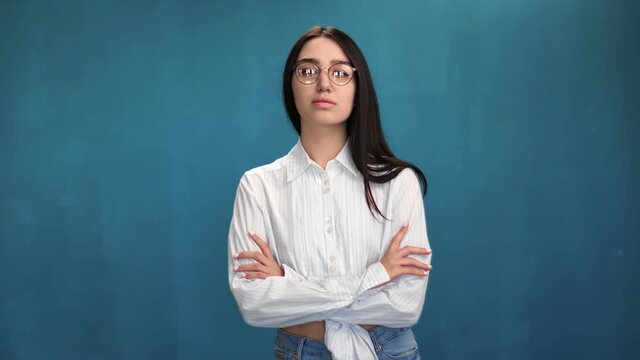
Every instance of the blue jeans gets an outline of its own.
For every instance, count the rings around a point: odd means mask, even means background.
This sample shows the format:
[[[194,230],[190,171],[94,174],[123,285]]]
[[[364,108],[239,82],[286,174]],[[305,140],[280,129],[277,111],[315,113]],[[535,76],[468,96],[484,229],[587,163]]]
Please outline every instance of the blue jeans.
[[[413,332],[410,327],[396,328],[391,328],[379,325],[368,331],[376,351],[378,359],[385,360],[419,360],[421,359]],[[332,360],[331,354],[323,341],[295,335],[279,329],[278,330],[274,346],[275,358],[285,360],[306,360],[308,359],[319,360],[323,359]]]

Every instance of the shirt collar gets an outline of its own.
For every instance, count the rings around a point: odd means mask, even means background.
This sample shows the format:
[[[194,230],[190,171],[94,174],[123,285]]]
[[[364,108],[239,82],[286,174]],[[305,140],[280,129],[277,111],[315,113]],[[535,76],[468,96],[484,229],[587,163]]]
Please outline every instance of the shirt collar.
[[[287,174],[287,182],[292,180],[307,169],[311,164],[315,163],[309,156],[302,145],[300,137],[295,145],[288,154],[288,161],[286,166]],[[350,139],[347,139],[347,141],[335,159],[339,163],[355,176],[360,176],[360,173],[353,161],[350,150]]]

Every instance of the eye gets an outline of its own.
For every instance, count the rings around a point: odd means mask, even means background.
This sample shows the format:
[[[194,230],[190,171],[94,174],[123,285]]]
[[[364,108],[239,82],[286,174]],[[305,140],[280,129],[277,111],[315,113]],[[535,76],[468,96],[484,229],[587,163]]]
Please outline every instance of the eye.
[[[305,65],[300,65],[297,69],[298,74],[303,77],[314,77],[317,75],[318,71],[317,67]]]
[[[332,75],[337,78],[341,78],[348,77],[349,75],[349,73],[343,70],[335,70]]]
[[[333,67],[331,73],[332,77],[344,79],[345,78],[350,78],[352,74],[350,68],[346,65],[342,64]]]

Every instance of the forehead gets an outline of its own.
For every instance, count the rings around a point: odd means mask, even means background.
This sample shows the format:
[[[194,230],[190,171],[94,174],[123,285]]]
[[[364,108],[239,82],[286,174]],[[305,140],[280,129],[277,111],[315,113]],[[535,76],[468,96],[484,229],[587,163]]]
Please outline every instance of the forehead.
[[[333,60],[349,61],[346,55],[340,46],[334,41],[325,37],[317,37],[306,42],[298,55],[298,59],[309,58],[318,59],[321,64],[329,64]]]

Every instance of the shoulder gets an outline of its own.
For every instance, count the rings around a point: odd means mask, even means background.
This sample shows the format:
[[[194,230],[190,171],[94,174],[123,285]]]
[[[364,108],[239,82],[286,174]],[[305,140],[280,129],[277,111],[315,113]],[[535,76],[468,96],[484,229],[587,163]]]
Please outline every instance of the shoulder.
[[[390,189],[390,197],[396,201],[404,202],[410,199],[415,200],[422,199],[423,195],[421,183],[416,172],[411,167],[407,167],[402,169],[395,178],[391,180]]]
[[[287,156],[283,156],[270,163],[258,166],[245,171],[240,180],[239,187],[242,187],[256,194],[261,192],[264,188],[266,184],[272,184],[276,183],[282,179],[286,179],[286,166]]]
[[[415,188],[417,185],[418,189],[420,186],[417,174],[412,168],[406,167],[398,173],[398,174],[392,181],[392,186],[396,187],[407,188],[405,187]]]

